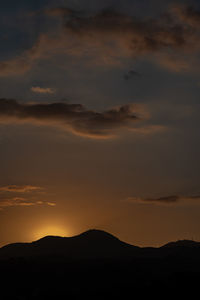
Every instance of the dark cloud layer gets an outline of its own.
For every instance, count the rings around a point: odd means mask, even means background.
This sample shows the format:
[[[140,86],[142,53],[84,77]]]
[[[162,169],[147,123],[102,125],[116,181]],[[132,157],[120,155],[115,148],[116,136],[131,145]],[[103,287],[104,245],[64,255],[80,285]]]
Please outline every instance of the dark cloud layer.
[[[186,29],[185,29],[171,20],[168,22],[167,18],[162,18],[155,20],[140,20],[134,17],[118,13],[112,10],[108,10],[99,13],[93,16],[83,17],[70,17],[65,23],[66,30],[87,38],[97,38],[103,38],[108,37],[110,40],[114,36],[123,40],[127,43],[127,45],[133,53],[154,51],[166,47],[182,47],[186,43],[185,36],[187,33]]]
[[[63,18],[64,27],[67,35],[75,37],[92,49],[96,46],[100,49],[99,55],[104,56],[104,61],[109,62],[109,59],[105,60],[105,56],[115,57],[117,50],[119,57],[129,56],[136,57],[152,53],[157,54],[156,58],[156,62],[164,67],[176,71],[188,69],[188,63],[184,61],[184,55],[193,51],[199,51],[199,41],[200,35],[199,31],[200,21],[200,12],[191,7],[184,5],[172,5],[170,9],[164,14],[159,17],[153,19],[147,18],[138,18],[118,12],[113,9],[107,9],[92,15],[89,15],[74,11],[69,13],[68,9],[60,7],[51,10],[52,13],[59,15]],[[108,46],[110,42],[110,49]]]
[[[136,17],[123,13],[118,12],[113,9],[108,9],[94,13],[85,12],[73,10],[67,7],[59,7],[48,9],[42,12],[49,16],[57,17],[63,19],[63,24],[62,28],[56,27],[55,32],[41,32],[37,40],[30,49],[15,58],[0,62],[0,76],[8,76],[18,74],[22,74],[30,70],[37,61],[41,59],[47,59],[56,54],[60,54],[79,57],[85,56],[91,59],[93,65],[115,65],[120,63],[125,58],[131,58],[144,57],[160,65],[173,71],[179,71],[187,69],[189,64],[191,64],[185,56],[199,51],[200,45],[200,12],[191,7],[183,5],[174,5],[162,15],[154,18],[146,18]]]
[[[188,25],[194,27],[198,28],[200,25],[200,11],[196,10],[195,8],[191,6],[181,5],[174,5],[172,8],[172,12],[174,12],[175,16],[177,16],[183,23]]]
[[[93,50],[96,45],[105,56],[115,57],[118,50],[118,56],[125,57],[123,56],[136,57],[151,54],[156,54],[155,61],[159,64],[166,68],[176,71],[187,69],[187,62],[184,63],[184,55],[189,52],[199,51],[199,37],[200,13],[192,7],[173,5],[167,12],[159,17],[153,19],[147,18],[138,18],[117,12],[114,9],[101,11],[93,15],[80,15],[80,12],[72,14],[66,13],[66,8],[56,8],[55,12],[63,18],[65,31],[67,36],[73,35]],[[110,48],[107,46],[110,44]]]
[[[40,124],[56,126],[60,126],[69,131],[75,134],[80,135],[97,138],[105,138],[113,136],[116,129],[125,128],[132,128],[134,123],[140,119],[138,109],[138,107],[131,104],[124,105],[107,110],[103,112],[98,112],[91,110],[87,110],[80,104],[55,103],[45,104],[24,104],[20,103],[15,100],[5,99],[0,99],[0,122],[23,121],[27,121],[32,123],[37,122]]]

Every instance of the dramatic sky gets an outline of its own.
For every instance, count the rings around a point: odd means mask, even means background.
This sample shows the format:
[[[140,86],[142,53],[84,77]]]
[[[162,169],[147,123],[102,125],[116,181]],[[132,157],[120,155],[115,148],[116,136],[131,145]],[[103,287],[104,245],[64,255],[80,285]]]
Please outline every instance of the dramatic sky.
[[[143,246],[158,246],[172,240],[185,239],[200,240],[200,97],[200,4],[198,0],[164,0],[8,0],[0,2],[0,245],[18,241],[31,241],[47,235],[71,236],[92,228],[103,229],[132,244]]]

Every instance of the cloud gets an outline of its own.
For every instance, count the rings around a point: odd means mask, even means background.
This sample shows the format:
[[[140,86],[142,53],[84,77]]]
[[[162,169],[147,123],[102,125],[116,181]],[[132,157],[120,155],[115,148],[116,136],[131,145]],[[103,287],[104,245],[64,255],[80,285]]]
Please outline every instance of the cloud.
[[[200,205],[200,195],[192,196],[173,195],[168,195],[170,196],[166,196],[157,198],[148,198],[132,197],[128,197],[130,198],[126,199],[126,202],[131,203],[148,204],[165,205],[184,204],[195,204],[199,202]]]
[[[110,10],[105,10],[94,15],[86,17],[73,17],[67,19],[64,25],[67,33],[72,33],[80,38],[85,37],[89,42],[89,39],[106,40],[115,40],[124,47],[127,47],[131,53],[151,52],[167,47],[182,47],[186,42],[184,36],[186,32],[183,27],[179,27],[173,23],[170,24],[162,21],[162,19],[153,20],[149,19],[145,20],[141,20],[134,17],[123,14]]]
[[[23,197],[18,197],[8,198],[4,197],[3,199],[1,196],[0,203],[0,210],[2,210],[6,208],[13,207],[22,207],[39,206],[41,205],[56,206],[56,203],[43,201],[39,201],[31,199],[27,199]]]
[[[160,64],[164,67],[174,71],[181,70],[186,67],[179,57],[178,64],[174,58],[175,57],[185,55],[189,52],[199,50],[199,33],[198,28],[187,26],[180,21],[176,14],[169,11],[165,14],[155,19],[141,19],[127,15],[115,12],[114,10],[105,10],[94,15],[79,17],[73,16],[65,18],[62,14],[64,22],[64,26],[67,36],[73,36],[80,40],[86,48],[91,50],[98,48],[103,54],[103,56],[110,56],[114,60],[123,57],[130,57],[134,58],[143,56]],[[158,61],[156,57],[150,57],[150,54],[161,54]],[[173,68],[174,63],[178,66]]]
[[[128,81],[128,80],[139,77],[141,74],[138,72],[133,70],[129,70],[124,76],[124,79]]]
[[[20,197],[15,197],[13,198],[5,199],[1,199],[0,202],[0,207],[1,209],[9,207],[18,206],[32,206],[36,204],[33,202],[28,201],[24,198]]]
[[[22,186],[14,185],[9,185],[7,186],[1,186],[0,188],[0,192],[4,192],[19,193],[26,193],[38,191],[44,190],[42,189],[44,188],[35,186],[27,185],[20,185]]]
[[[23,53],[21,57],[19,57],[5,61],[1,61],[0,64],[0,76],[8,76],[18,74],[23,74],[30,70],[32,63],[31,56],[27,55],[27,57],[26,58],[26,53]]]
[[[200,27],[200,11],[196,10],[194,7],[186,5],[182,5],[178,4],[180,5],[173,5],[172,8],[172,14],[173,12],[175,16],[178,17],[181,22],[183,22],[183,23],[196,28],[199,27]]]
[[[28,122],[34,124],[57,126],[70,132],[77,135],[94,138],[109,138],[115,135],[116,131],[124,128],[131,129],[137,121],[141,120],[143,112],[138,105],[130,104],[120,106],[109,109],[103,112],[97,112],[93,110],[86,110],[83,105],[79,104],[56,103],[42,104],[24,104],[20,103],[15,100],[5,99],[0,99],[0,123],[21,122]]]
[[[39,38],[36,42],[30,49],[25,51],[20,55],[14,58],[8,60],[2,61],[0,61],[0,76],[6,76],[21,75],[29,71],[37,60],[42,58],[42,53],[40,50],[40,46],[43,35],[41,34]]]
[[[62,18],[63,22],[62,28],[58,27],[52,32],[41,33],[38,39],[31,48],[15,58],[0,62],[0,76],[8,76],[22,74],[28,71],[40,60],[47,60],[56,55],[64,55],[68,57],[87,58],[82,63],[93,65],[118,65],[122,63],[124,58],[130,58],[134,59],[139,58],[147,59],[173,71],[180,71],[188,69],[189,61],[187,55],[198,52],[200,47],[200,38],[199,25],[200,13],[192,7],[188,8],[184,6],[175,6],[161,16],[153,19],[139,18],[111,10],[104,10],[94,14],[83,12],[73,10],[67,7],[59,7],[45,10],[47,11],[43,12],[49,16]]]
[[[56,206],[56,203],[52,202],[46,202],[47,205],[52,206]]]
[[[194,68],[196,61],[194,57],[190,57],[190,58],[188,61],[187,55],[181,55],[177,53],[170,54],[166,55],[166,53],[160,53],[156,55],[155,54],[154,61],[155,59],[160,66],[173,72],[186,72],[190,70],[192,68]]]
[[[40,192],[41,195],[41,192],[44,188],[36,186],[28,185],[10,185],[6,186],[1,186],[0,189],[0,210],[2,210],[6,208],[15,207],[24,207],[39,206],[44,205],[53,207],[57,205],[55,204],[57,203],[49,201],[45,200],[38,200],[35,194],[39,192]],[[23,194],[23,196],[19,196],[19,194]],[[12,193],[13,197],[10,196]]]
[[[37,86],[33,87],[31,87],[31,91],[35,93],[44,94],[54,94],[55,92],[56,91],[52,88],[44,88]]]

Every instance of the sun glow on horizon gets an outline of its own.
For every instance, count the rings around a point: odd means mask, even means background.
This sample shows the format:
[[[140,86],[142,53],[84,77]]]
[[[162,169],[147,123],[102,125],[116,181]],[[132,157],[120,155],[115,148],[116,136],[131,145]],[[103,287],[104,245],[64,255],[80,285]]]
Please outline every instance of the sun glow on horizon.
[[[46,236],[56,236],[67,237],[72,236],[72,233],[67,228],[60,226],[48,225],[50,226],[45,226],[37,230],[33,233],[33,239],[36,240],[37,240]]]

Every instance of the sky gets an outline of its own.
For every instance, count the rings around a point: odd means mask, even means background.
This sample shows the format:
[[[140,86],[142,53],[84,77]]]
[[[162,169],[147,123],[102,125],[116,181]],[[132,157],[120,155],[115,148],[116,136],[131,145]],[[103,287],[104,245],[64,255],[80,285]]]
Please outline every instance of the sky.
[[[140,246],[159,246],[173,240],[186,239],[200,240],[200,141],[199,137],[200,119],[199,93],[200,89],[200,4],[194,0],[183,1],[133,0],[29,0],[8,0],[0,4],[0,246],[14,242],[29,242],[47,235],[72,236],[93,228],[105,230],[129,243]]]

